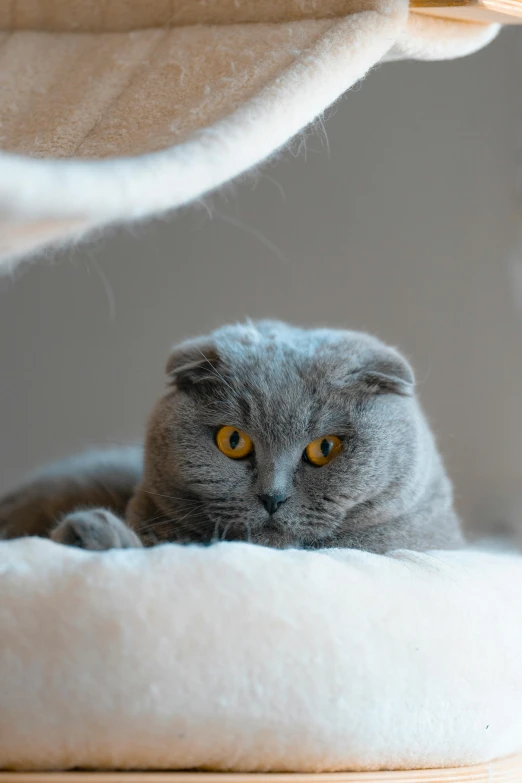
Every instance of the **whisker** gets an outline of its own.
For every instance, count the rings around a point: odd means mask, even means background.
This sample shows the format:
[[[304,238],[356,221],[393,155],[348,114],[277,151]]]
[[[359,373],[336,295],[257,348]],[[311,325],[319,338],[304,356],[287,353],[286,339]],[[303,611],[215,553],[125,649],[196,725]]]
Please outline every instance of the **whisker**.
[[[140,524],[140,530],[145,530],[149,524],[158,520],[163,524],[165,513],[162,509],[158,513],[154,514],[146,519],[140,521],[139,526]],[[189,511],[196,511],[198,510],[193,508]],[[202,500],[196,502],[203,504]]]
[[[212,541],[218,541],[220,540],[219,531],[220,523],[219,519],[216,519],[214,530],[212,538]]]
[[[142,529],[147,525],[160,519],[164,516],[164,512],[163,511],[148,517],[147,519],[139,521],[140,528]]]
[[[170,499],[177,500],[181,501],[185,503],[204,503],[200,500],[187,498],[179,496],[173,496],[155,492],[141,488],[138,488],[138,492],[139,491],[155,496],[161,497],[165,499]]]
[[[243,523],[247,531],[247,541],[248,543],[252,543],[252,533],[250,524],[245,520],[243,520]]]
[[[195,512],[197,512],[197,510],[192,509],[186,514],[180,518],[177,519],[177,525],[185,519],[189,518]]]
[[[169,521],[162,518],[163,519],[156,520],[146,525],[140,526],[137,531],[141,534],[149,533],[151,531],[156,529],[162,525],[167,523]]]
[[[138,532],[143,533],[148,532],[152,530],[156,530],[161,527],[167,525],[171,525],[175,526],[175,532],[177,533],[189,531],[198,533],[203,531],[207,526],[206,520],[201,520],[198,522],[197,518],[189,524],[182,525],[178,524],[184,519],[188,519],[193,512],[190,512],[181,518],[171,517],[165,517],[150,524],[143,528],[140,528]],[[175,538],[167,540],[175,540]]]
[[[228,522],[225,527],[221,536],[219,540],[222,541],[226,540],[225,537],[232,523],[233,522]]]

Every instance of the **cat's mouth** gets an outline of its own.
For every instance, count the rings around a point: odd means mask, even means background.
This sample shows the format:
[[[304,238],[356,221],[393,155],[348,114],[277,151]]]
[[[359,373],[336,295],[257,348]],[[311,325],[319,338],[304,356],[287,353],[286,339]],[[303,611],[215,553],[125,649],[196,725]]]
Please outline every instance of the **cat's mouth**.
[[[279,520],[272,514],[267,516],[266,520],[262,526],[262,530],[269,533],[281,533],[283,526]]]

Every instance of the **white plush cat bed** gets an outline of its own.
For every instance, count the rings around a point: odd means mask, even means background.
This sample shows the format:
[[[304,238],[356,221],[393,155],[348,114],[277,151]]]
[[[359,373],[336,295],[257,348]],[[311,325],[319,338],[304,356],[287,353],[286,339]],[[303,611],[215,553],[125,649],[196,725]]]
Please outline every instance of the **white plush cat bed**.
[[[386,557],[348,550],[317,552],[271,550],[240,543],[225,543],[207,548],[166,545],[153,549],[88,553],[34,538],[0,543],[0,769],[107,768],[201,769],[250,771],[300,771],[432,767],[474,764],[522,750],[522,557],[475,552],[399,553]]]
[[[379,62],[400,59],[446,59],[470,54],[490,42],[499,26],[437,19],[409,11],[406,0],[148,0],[0,0],[0,263],[55,242],[74,238],[112,222],[126,222],[173,208],[193,200],[251,168],[283,146]]]

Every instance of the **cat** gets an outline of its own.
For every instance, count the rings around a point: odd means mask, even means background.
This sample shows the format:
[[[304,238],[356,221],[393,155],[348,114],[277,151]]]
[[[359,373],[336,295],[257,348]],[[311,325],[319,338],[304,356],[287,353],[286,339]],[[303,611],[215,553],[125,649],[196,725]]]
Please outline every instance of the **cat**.
[[[189,340],[173,350],[166,367],[170,387],[151,412],[144,447],[84,456],[51,467],[0,502],[0,538],[42,534],[58,542],[94,550],[146,546],[167,542],[208,544],[220,540],[245,541],[274,548],[306,548],[351,547],[379,554],[400,548],[419,550],[462,547],[461,527],[453,505],[452,488],[427,421],[414,392],[414,374],[407,360],[397,351],[365,333],[326,329],[304,329],[269,320],[222,327],[208,336]]]

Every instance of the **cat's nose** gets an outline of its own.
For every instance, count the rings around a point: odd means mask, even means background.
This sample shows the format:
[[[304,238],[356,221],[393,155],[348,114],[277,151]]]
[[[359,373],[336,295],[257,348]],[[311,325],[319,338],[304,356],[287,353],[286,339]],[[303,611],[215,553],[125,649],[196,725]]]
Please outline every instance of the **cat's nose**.
[[[280,506],[287,500],[287,496],[279,494],[260,494],[259,498],[268,512],[268,513],[273,514],[277,511]]]

